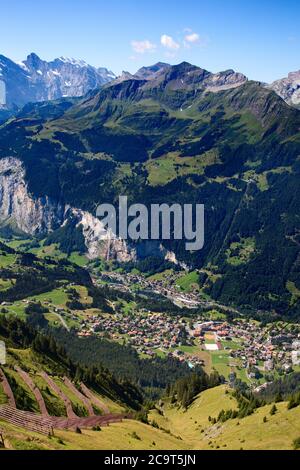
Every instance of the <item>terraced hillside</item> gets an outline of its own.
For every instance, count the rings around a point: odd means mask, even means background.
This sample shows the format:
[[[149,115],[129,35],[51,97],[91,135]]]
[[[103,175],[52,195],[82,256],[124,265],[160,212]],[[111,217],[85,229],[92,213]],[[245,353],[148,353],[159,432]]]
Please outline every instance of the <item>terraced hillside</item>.
[[[2,366],[1,373],[0,417],[9,419],[14,424],[19,424],[28,421],[29,429],[35,429],[33,425],[45,426],[47,430],[51,428],[72,429],[77,427],[90,428],[96,426],[118,421],[125,417],[125,405],[113,402],[113,413],[108,405],[112,402],[106,397],[101,396],[95,391],[90,389],[82,381],[75,382],[63,375],[68,370],[62,365],[58,365],[54,361],[48,360],[31,350],[8,349],[7,365]]]

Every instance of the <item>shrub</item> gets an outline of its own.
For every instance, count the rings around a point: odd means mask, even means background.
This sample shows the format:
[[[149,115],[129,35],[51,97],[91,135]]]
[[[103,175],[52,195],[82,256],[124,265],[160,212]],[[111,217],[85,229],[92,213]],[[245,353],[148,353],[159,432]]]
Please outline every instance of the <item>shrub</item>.
[[[94,431],[101,431],[102,430],[100,426],[98,425],[96,426],[95,426],[91,429]]]
[[[159,426],[157,422],[156,421],[152,421],[151,426],[152,424],[152,427],[159,429]]]
[[[293,442],[293,449],[295,450],[299,450],[300,448],[300,437],[296,438]]]

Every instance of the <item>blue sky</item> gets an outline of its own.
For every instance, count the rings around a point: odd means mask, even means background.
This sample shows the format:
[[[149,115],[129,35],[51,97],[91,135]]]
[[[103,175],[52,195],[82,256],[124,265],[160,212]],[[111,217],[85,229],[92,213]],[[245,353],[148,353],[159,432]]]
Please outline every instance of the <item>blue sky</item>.
[[[0,0],[0,53],[17,61],[22,60],[32,51],[36,52],[39,56],[48,60],[61,56],[67,56],[82,59],[95,66],[105,66],[118,73],[125,69],[133,72],[143,65],[149,65],[159,61],[178,63],[185,60],[214,72],[231,68],[244,73],[251,79],[270,81],[283,77],[289,72],[300,69],[300,0],[294,0],[162,0],[122,0]]]

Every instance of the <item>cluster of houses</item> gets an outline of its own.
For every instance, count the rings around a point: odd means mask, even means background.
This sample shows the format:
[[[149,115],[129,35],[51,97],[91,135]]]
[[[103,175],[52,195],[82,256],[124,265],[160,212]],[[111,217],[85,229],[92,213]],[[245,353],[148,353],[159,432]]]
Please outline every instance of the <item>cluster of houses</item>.
[[[152,356],[162,351],[167,355],[176,357],[182,361],[187,361],[191,367],[202,362],[198,355],[185,354],[180,347],[184,345],[199,345],[199,352],[203,349],[209,352],[224,349],[228,350],[228,358],[238,362],[247,372],[249,378],[255,378],[255,371],[259,370],[266,373],[270,373],[276,369],[280,369],[285,372],[290,372],[294,366],[300,365],[300,330],[284,332],[278,330],[276,325],[272,326],[262,327],[256,322],[250,322],[238,319],[231,322],[223,321],[203,321],[199,315],[193,324],[187,323],[185,319],[157,313],[143,311],[130,316],[117,312],[113,315],[100,316],[94,315],[83,321],[78,335],[82,336],[94,334],[107,337],[116,341],[122,340],[131,345],[141,354]],[[206,341],[209,336],[210,341]]]
[[[146,354],[150,356],[156,353],[152,350],[159,349],[163,351],[168,351],[183,345],[192,345],[192,338],[188,337],[185,321],[174,317],[170,317],[165,314],[153,313],[150,312],[146,313],[141,312],[134,316],[128,316],[120,314],[102,316],[94,315],[82,322],[81,329],[78,335],[83,337],[87,333],[107,337],[113,340],[126,340],[126,343],[130,344],[137,349],[139,353]]]
[[[216,350],[222,348],[222,341],[227,341],[225,349],[230,349],[230,358],[239,359],[242,366],[249,371],[249,378],[255,378],[255,368],[267,372],[272,372],[275,368],[280,369],[285,372],[290,372],[294,366],[300,366],[300,328],[286,331],[278,329],[276,325],[262,328],[257,322],[246,322],[238,319],[232,322],[213,322],[195,323],[193,334],[196,337],[202,342],[207,350]],[[208,333],[214,335],[215,340],[215,344],[205,344],[205,336]],[[236,344],[233,349],[227,344],[234,340]]]

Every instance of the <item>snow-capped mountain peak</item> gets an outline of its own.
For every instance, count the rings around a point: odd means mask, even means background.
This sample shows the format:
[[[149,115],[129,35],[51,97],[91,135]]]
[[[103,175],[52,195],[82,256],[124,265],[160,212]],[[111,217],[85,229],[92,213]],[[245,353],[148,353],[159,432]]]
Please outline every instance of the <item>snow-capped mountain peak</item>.
[[[36,53],[32,53],[27,56],[26,60],[16,63],[4,56],[0,55],[0,106],[5,106],[9,108],[16,106],[20,107],[29,102],[45,101],[58,99],[62,97],[77,97],[85,95],[89,91],[95,89],[117,78],[113,73],[105,68],[97,68],[90,65],[83,60],[62,56],[49,62],[42,60]]]

